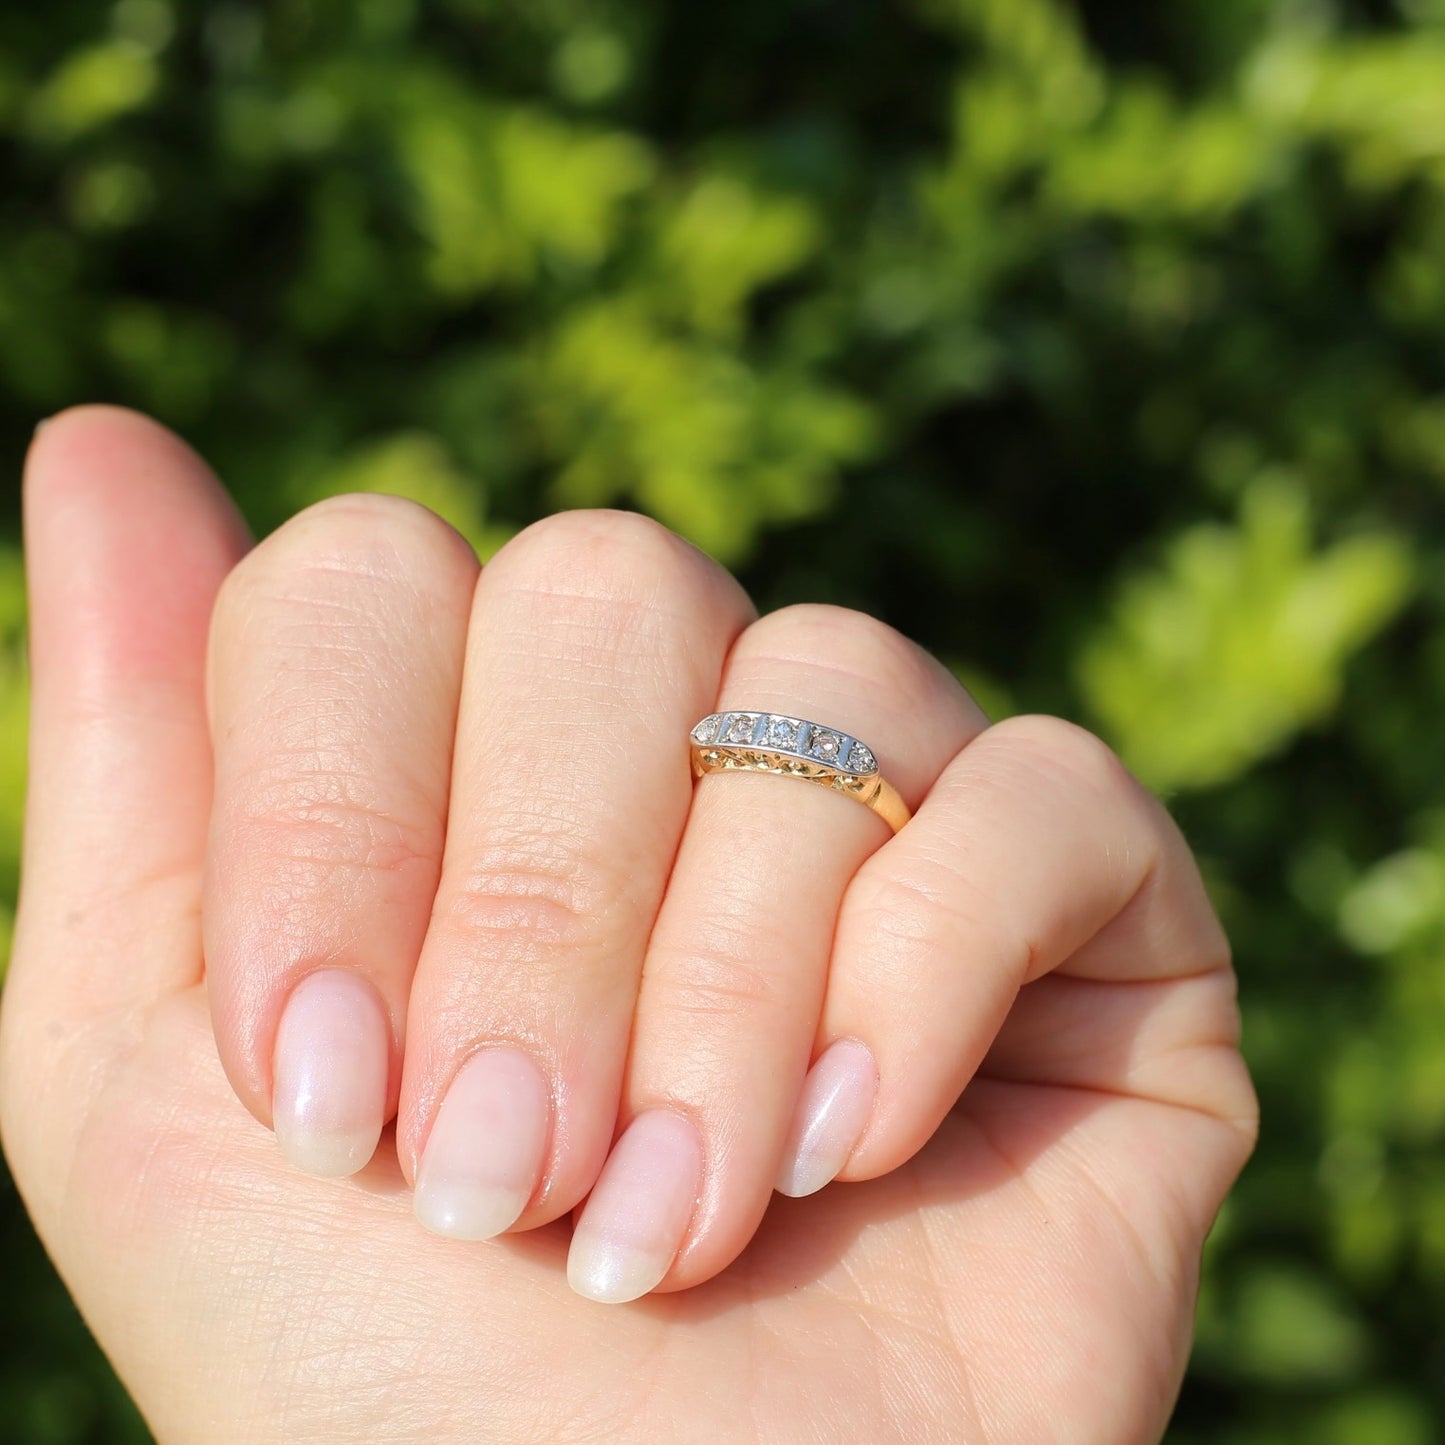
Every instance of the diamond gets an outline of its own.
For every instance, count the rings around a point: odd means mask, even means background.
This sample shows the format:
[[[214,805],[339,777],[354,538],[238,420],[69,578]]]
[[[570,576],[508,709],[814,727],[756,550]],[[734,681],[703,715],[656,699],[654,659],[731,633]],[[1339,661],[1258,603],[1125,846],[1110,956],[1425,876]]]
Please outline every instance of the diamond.
[[[732,715],[722,741],[729,743],[750,744],[758,715],[741,713]]]
[[[811,739],[810,750],[813,755],[827,762],[837,762],[843,741],[839,734],[820,728],[814,728]]]
[[[873,772],[877,768],[876,760],[870,750],[862,743],[854,740],[849,757],[848,766],[851,771],[862,773]]]
[[[702,720],[692,729],[691,736],[696,743],[704,745],[714,742],[722,719],[715,714]]]
[[[773,716],[769,718],[765,734],[765,742],[772,747],[787,750],[795,750],[798,746],[801,724],[791,719]]]

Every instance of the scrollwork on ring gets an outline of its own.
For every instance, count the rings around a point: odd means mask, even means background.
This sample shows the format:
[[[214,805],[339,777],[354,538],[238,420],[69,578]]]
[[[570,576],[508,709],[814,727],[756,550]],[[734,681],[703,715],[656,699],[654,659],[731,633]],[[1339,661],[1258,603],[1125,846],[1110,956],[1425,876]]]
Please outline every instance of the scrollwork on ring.
[[[875,755],[865,743],[842,730],[795,717],[756,710],[738,710],[707,715],[690,732],[694,777],[725,771],[756,771],[800,778],[843,793],[868,806],[896,832],[909,820],[910,812],[895,789],[881,776]]]

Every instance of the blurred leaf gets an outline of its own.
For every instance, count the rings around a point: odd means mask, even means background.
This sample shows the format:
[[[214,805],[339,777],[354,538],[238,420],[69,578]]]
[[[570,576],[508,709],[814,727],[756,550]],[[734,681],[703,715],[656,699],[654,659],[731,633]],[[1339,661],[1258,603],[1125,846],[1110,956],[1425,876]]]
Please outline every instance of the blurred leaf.
[[[1425,1406],[1402,1392],[1366,1392],[1334,1403],[1311,1414],[1307,1438],[1315,1445],[1430,1445],[1438,1439],[1437,1422]]]
[[[578,311],[537,354],[530,383],[539,429],[551,454],[566,459],[552,490],[559,505],[599,505],[628,497],[723,561],[745,555],[761,525],[816,515],[828,505],[838,464],[864,456],[873,439],[872,419],[864,403],[793,374],[759,375],[738,359],[709,344],[691,342],[665,330],[636,305],[604,304]]]
[[[1362,1322],[1351,1315],[1325,1279],[1284,1264],[1260,1264],[1242,1283],[1235,1310],[1233,1356],[1240,1372],[1281,1383],[1340,1385],[1359,1372],[1368,1358],[1368,1334]]]
[[[406,498],[436,512],[463,536],[484,560],[510,535],[510,529],[486,524],[480,484],[457,469],[443,444],[435,437],[420,433],[405,433],[370,442],[305,480],[298,500],[303,504],[346,493],[380,493]]]
[[[32,96],[29,109],[30,127],[37,136],[50,141],[68,141],[84,132],[104,125],[150,101],[159,83],[159,71],[154,58],[146,49],[131,42],[117,41],[85,49],[69,56],[43,87]]]
[[[810,208],[795,199],[759,196],[731,177],[711,176],[699,183],[669,211],[660,245],[662,304],[683,307],[689,320],[701,330],[735,335],[741,323],[740,307],[757,288],[794,268],[812,253],[820,238],[820,226]]]
[[[1231,779],[1290,740],[1297,731],[1326,717],[1339,698],[1344,662],[1398,609],[1410,592],[1411,558],[1402,540],[1386,534],[1350,538],[1321,553],[1310,551],[1308,501],[1300,488],[1282,481],[1257,483],[1249,492],[1235,528],[1204,525],[1189,528],[1171,542],[1162,570],[1136,573],[1120,587],[1110,622],[1080,655],[1080,686],[1127,761],[1148,782],[1159,788],[1200,787]]]
[[[1342,902],[1340,921],[1343,935],[1361,952],[1378,953],[1394,951],[1425,936],[1445,922],[1445,857],[1424,849],[1410,849],[1382,861],[1355,883]]]
[[[441,290],[459,295],[532,280],[549,261],[591,268],[602,261],[616,233],[620,202],[647,182],[653,165],[647,147],[629,136],[586,132],[525,108],[497,109],[458,98],[445,107],[417,107],[403,120],[398,136],[400,152],[417,192],[418,222],[433,244],[432,273]]]

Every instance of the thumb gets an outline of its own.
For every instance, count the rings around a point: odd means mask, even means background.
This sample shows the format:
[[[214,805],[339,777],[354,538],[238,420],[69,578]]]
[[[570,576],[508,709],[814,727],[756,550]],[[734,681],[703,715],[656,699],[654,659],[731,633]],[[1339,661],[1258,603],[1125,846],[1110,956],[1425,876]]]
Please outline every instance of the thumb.
[[[0,1085],[7,1149],[20,1174],[28,1144],[54,1155],[56,1120],[47,1109],[69,1102],[72,1121],[139,1008],[200,978],[199,899],[211,781],[204,684],[208,619],[222,580],[248,545],[244,526],[226,494],[199,458],[172,434],[137,414],[105,406],[66,411],[43,427],[30,450],[24,484],[26,554],[30,603],[32,694],[29,787],[21,897],[0,1031]]]

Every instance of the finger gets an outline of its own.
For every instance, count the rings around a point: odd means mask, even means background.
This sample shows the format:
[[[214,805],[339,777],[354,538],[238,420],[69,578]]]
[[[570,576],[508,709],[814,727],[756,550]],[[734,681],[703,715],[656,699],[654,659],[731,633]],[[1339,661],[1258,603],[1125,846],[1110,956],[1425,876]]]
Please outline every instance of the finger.
[[[984,1058],[1022,989],[1058,969],[1048,988],[1064,988],[1063,975],[1139,985],[1188,978],[1197,1013],[1161,1025],[1152,1043],[1176,1051],[1191,1039],[1220,1057],[1232,1050],[1232,1005],[1227,946],[1185,842],[1163,808],[1096,737],[1057,718],[1013,718],[986,731],[949,765],[912,821],[858,872],[842,905],[819,1041],[822,1057],[804,1094],[794,1136],[793,1192],[807,1192],[834,1177],[869,1179],[898,1167],[926,1142]],[[846,1115],[827,1090],[829,1048],[844,1040],[863,1040],[878,1060],[878,1089],[866,1116]],[[1177,1073],[1160,1097],[1203,1112],[1230,1111],[1235,1070],[1210,1068],[1207,1078]],[[1034,1028],[1027,1035],[1042,1069],[1056,1042]],[[1086,1014],[1064,1050],[1089,1052]],[[1126,1073],[1111,1080],[1116,1089],[1131,1086]]]
[[[120,1023],[139,1007],[200,977],[201,957],[196,920],[212,774],[203,689],[206,626],[220,581],[249,544],[244,527],[226,494],[199,458],[172,434],[142,416],[106,406],[69,410],[43,426],[27,458],[24,494],[31,639],[32,704],[24,882],[4,1011],[6,1139],[13,1156],[33,1136],[53,1162],[58,1069],[73,1069],[77,1088],[100,1073],[106,1051],[120,1043]]]
[[[398,497],[350,495],[315,505],[259,545],[227,582],[217,606],[211,646],[211,697],[216,756],[216,790],[204,902],[208,990],[221,1058],[240,1097],[261,1121],[273,1123],[283,1150],[300,1168],[321,1175],[348,1175],[366,1164],[396,1103],[408,993],[439,877],[467,617],[479,564],[464,540],[435,515]]]
[[[674,742],[712,702],[726,651],[752,610],[727,573],[657,524],[632,514],[585,511],[554,516],[518,535],[489,563],[478,587],[471,625],[443,876],[412,997],[398,1146],[416,1182],[415,1210],[425,1225],[473,1239],[555,1217],[571,1208],[592,1184],[612,1137],[641,960],[691,797],[688,757]]]
[[[771,1195],[783,1142],[815,1037],[836,913],[849,877],[889,833],[881,818],[840,793],[766,774],[730,772],[700,779],[681,850],[649,945],[634,1025],[623,1111],[629,1126],[586,1206],[573,1241],[568,1276],[581,1292],[609,1302],[633,1298],[666,1279],[669,1289],[697,1283],[730,1262],[750,1238]],[[729,660],[717,708],[761,708],[838,727],[872,744],[888,779],[913,803],[925,794],[940,769],[986,721],[964,691],[938,663],[898,633],[869,617],[839,608],[801,605],[763,618],[742,634]],[[667,1198],[687,1204],[668,1211],[655,1206]]]

